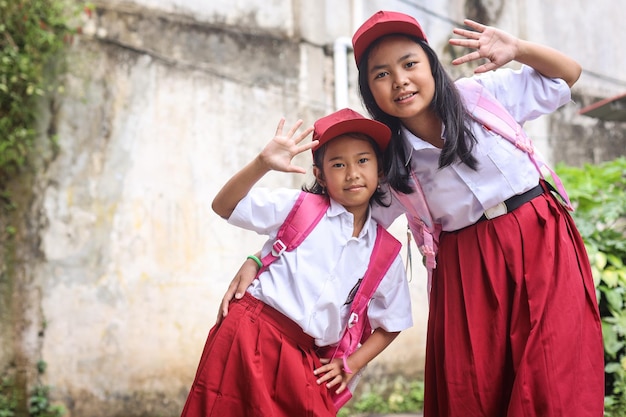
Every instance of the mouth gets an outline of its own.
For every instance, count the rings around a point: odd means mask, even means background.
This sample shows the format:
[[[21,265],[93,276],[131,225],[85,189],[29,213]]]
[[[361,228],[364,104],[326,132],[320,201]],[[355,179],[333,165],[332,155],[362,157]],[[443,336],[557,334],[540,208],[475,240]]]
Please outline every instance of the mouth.
[[[352,185],[345,188],[346,191],[357,191],[362,189],[366,187],[363,185]]]
[[[410,93],[406,93],[394,99],[394,101],[399,102],[407,100],[416,95],[418,93],[412,92]]]

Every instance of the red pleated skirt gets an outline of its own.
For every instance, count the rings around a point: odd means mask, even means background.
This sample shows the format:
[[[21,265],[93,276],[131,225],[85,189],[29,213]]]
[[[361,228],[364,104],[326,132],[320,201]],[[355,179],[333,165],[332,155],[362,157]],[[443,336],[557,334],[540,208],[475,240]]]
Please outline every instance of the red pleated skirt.
[[[279,312],[246,293],[242,299],[230,303],[229,312],[220,325],[212,328],[208,336],[195,378],[182,413],[182,417],[292,417],[296,416],[325,417],[336,416],[336,410],[326,387],[317,385],[313,370],[322,365],[315,351],[314,340],[302,331],[298,325]]]
[[[510,213],[491,220],[483,221],[461,230],[442,234],[430,298],[425,371],[425,417],[598,417],[603,416],[604,380],[603,350],[600,317],[589,262],[582,240],[568,212],[551,194],[546,192]]]

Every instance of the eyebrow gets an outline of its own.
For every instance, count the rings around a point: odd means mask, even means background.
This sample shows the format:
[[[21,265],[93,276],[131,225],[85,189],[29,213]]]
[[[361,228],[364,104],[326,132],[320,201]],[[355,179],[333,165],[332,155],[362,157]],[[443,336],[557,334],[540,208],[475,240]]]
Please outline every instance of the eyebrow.
[[[415,56],[418,54],[411,52],[408,53],[400,57],[395,63],[399,63],[413,56]],[[372,73],[384,68],[388,67],[387,63],[386,64],[380,65],[373,66],[369,72],[370,73]]]
[[[333,157],[328,159],[329,163],[330,162],[342,159],[344,159],[349,158],[343,155],[338,155],[340,156]],[[361,157],[365,155],[371,155],[374,153],[370,151],[364,151],[356,154],[354,155],[360,157]]]

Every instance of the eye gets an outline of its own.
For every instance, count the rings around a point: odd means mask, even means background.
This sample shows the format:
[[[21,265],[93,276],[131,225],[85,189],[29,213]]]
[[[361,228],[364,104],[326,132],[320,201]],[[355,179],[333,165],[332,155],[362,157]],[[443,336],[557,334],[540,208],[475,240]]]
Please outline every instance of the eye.
[[[374,79],[379,79],[384,77],[388,75],[389,73],[385,71],[383,72],[381,72],[374,75]]]
[[[333,168],[340,168],[344,167],[345,164],[343,163],[338,162],[333,164],[330,166]]]
[[[358,162],[361,164],[367,163],[369,160],[369,158],[367,157],[364,157],[360,158]]]
[[[417,62],[413,61],[410,61],[405,64],[405,68],[411,68],[417,65]]]

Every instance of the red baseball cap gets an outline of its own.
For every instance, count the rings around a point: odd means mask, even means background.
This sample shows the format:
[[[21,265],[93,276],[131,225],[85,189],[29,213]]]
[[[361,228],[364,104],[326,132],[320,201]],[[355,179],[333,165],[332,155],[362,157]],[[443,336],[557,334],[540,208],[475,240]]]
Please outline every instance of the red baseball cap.
[[[384,124],[374,120],[366,118],[357,112],[347,108],[345,108],[317,120],[314,124],[313,140],[318,140],[319,143],[313,150],[326,143],[332,139],[338,136],[350,133],[361,133],[370,137],[377,143],[381,151],[385,150],[391,138],[391,130]]]
[[[383,36],[393,34],[402,34],[414,36],[428,42],[425,33],[416,19],[406,14],[392,11],[378,11],[362,24],[353,36],[352,41],[355,59],[358,66],[364,52],[374,41]]]

